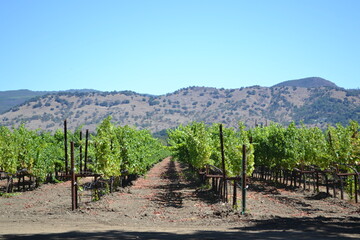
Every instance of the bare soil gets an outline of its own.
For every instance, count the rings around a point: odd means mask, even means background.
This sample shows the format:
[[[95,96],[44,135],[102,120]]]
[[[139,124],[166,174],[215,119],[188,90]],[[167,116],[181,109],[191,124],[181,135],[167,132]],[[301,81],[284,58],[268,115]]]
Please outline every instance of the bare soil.
[[[224,204],[210,191],[206,187],[188,167],[167,158],[153,167],[146,176],[138,178],[131,186],[104,196],[98,201],[90,201],[89,191],[82,192],[79,210],[71,211],[71,202],[70,181],[56,184],[46,184],[37,189],[19,194],[9,198],[0,197],[0,239],[208,239],[238,239],[242,238],[267,239],[360,239],[360,205],[346,201],[332,198],[324,193],[317,193],[305,192],[298,189],[289,189],[262,182],[252,181],[247,192],[247,208],[245,214],[241,214],[240,210],[232,208],[230,204]]]

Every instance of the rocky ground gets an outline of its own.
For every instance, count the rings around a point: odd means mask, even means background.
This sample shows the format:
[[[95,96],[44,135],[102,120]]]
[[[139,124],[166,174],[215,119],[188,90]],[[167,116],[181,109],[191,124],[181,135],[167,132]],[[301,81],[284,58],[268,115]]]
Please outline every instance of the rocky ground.
[[[235,239],[247,237],[254,239],[360,239],[360,205],[346,201],[332,198],[323,193],[316,194],[295,189],[289,189],[271,184],[252,180],[247,193],[247,208],[245,214],[240,214],[240,210],[233,209],[230,204],[222,204],[186,166],[169,159],[165,159],[153,167],[146,176],[138,178],[132,185],[119,191],[104,196],[98,201],[90,201],[89,195],[91,191],[85,191],[81,193],[79,209],[71,212],[71,201],[70,182],[66,182],[54,184],[46,184],[37,189],[19,194],[8,198],[0,197],[0,239],[208,239]]]

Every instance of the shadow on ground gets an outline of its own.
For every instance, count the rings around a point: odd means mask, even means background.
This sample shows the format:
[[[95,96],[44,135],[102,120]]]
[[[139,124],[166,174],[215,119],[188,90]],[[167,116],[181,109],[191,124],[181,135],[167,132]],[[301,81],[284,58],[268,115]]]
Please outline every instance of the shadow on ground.
[[[271,219],[257,220],[252,220],[255,224],[252,226],[238,228],[238,230],[254,231],[261,230],[289,230],[305,232],[321,232],[325,234],[329,237],[332,237],[333,235],[338,236],[338,234],[357,234],[360,238],[360,218],[356,217],[336,218],[328,218],[319,216],[314,218],[306,217],[292,218],[280,217],[276,217]]]
[[[152,231],[148,232],[134,231],[129,232],[116,230],[100,232],[82,232],[74,231],[62,233],[25,235],[3,235],[2,239],[37,239],[41,240],[46,239],[50,240],[67,239],[86,239],[90,240],[111,239],[154,239],[162,240],[169,239],[173,240],[182,239],[200,240],[225,239],[276,239],[280,240],[285,239],[315,239],[319,240],[324,239],[359,239],[360,235],[359,218],[346,219],[334,218],[323,218],[278,218],[267,220],[259,220],[255,221],[254,225],[249,227],[242,227],[230,229],[226,231],[195,231],[192,233],[185,233],[159,232]]]
[[[165,185],[155,186],[154,188],[163,190],[156,196],[155,201],[166,207],[183,208],[183,201],[185,197],[188,198],[193,197],[198,199],[209,204],[213,204],[218,202],[219,198],[215,196],[211,190],[202,189],[202,183],[197,173],[186,165],[182,163],[178,166],[182,169],[178,169],[174,161],[170,161],[166,167],[166,171],[162,174],[161,178],[169,181],[169,183]],[[185,196],[183,192],[192,193]]]
[[[156,195],[155,201],[166,207],[182,208],[183,206],[183,199],[184,197],[181,191],[185,188],[189,188],[188,184],[186,184],[182,183],[174,161],[169,161],[169,163],[166,167],[166,171],[161,175],[161,178],[169,181],[169,183],[165,185],[155,186],[156,189],[160,189],[163,190]]]

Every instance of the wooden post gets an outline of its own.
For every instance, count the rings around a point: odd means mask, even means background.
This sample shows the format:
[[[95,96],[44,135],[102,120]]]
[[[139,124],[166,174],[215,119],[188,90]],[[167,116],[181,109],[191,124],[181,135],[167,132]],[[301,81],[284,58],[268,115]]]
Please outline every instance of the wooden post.
[[[312,172],[311,177],[312,175],[312,181],[313,179],[312,183],[313,187],[313,192],[316,192],[316,181],[315,172]]]
[[[83,169],[82,166],[83,168],[82,161],[82,131],[80,131],[79,136],[80,141],[79,144],[79,171],[81,174],[83,170],[81,169]]]
[[[89,135],[89,131],[90,130],[86,129],[86,135],[85,148],[85,152],[84,167],[84,171],[87,171],[87,166],[88,150],[88,145]]]
[[[325,177],[326,191],[328,195],[330,194],[329,191],[329,186],[327,173],[325,171],[324,175]]]
[[[71,142],[71,189],[72,205],[72,209],[73,211],[77,208],[77,204],[76,187],[77,187],[76,184],[75,167],[74,154],[74,142]]]
[[[65,159],[65,174],[67,175],[69,174],[68,169],[68,155],[67,140],[67,120],[64,120],[64,143]]]
[[[223,199],[222,197],[223,202],[227,202],[226,185],[226,179],[225,162],[224,148],[223,137],[223,131],[222,124],[220,124],[220,137],[221,153],[222,161],[223,179],[223,187],[222,191],[223,195]]]
[[[358,184],[358,176],[355,172],[354,179],[354,190],[355,198],[355,202],[358,203],[358,196],[357,192]]]
[[[343,187],[344,189],[343,178],[342,176],[339,176],[340,182],[340,186],[341,190],[340,188],[341,192],[340,190],[340,196],[343,201],[344,198],[344,191]]]
[[[219,189],[218,194],[219,192],[219,197],[221,200],[222,202],[223,200],[223,185],[224,187],[222,180],[224,179],[220,178],[219,179],[219,183],[218,187]]]
[[[336,173],[334,173],[333,186],[333,197],[336,198]]]
[[[302,170],[301,174],[303,177],[303,189],[306,190],[306,172],[305,174]]]
[[[19,175],[17,176],[18,180],[18,184],[17,188],[19,192],[21,191],[20,186],[21,188],[21,176]]]
[[[235,179],[233,183],[234,184],[233,193],[233,207],[236,207],[237,205],[237,189],[236,185],[237,183]]]
[[[242,210],[241,214],[245,214],[246,208],[246,185],[247,181],[246,170],[247,164],[246,159],[246,146],[244,143],[243,148],[242,171]]]
[[[316,190],[318,194],[319,192],[319,173],[317,169],[316,171]]]

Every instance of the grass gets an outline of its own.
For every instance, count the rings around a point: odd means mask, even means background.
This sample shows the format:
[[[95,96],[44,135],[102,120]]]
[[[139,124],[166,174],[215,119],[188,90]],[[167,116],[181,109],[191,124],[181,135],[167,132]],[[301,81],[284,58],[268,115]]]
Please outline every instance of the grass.
[[[0,193],[0,197],[9,198],[20,195],[22,194],[19,192],[15,193]]]

